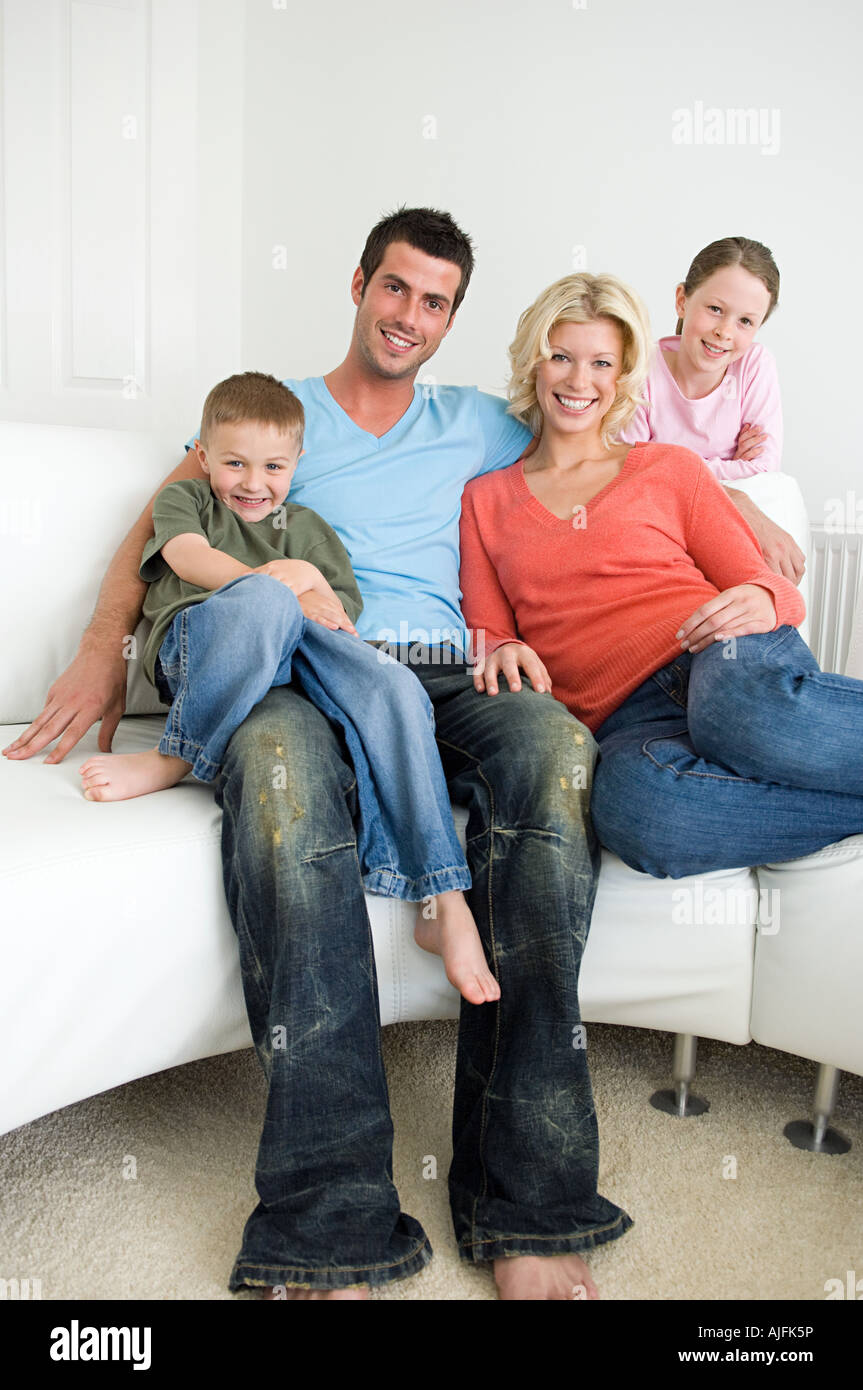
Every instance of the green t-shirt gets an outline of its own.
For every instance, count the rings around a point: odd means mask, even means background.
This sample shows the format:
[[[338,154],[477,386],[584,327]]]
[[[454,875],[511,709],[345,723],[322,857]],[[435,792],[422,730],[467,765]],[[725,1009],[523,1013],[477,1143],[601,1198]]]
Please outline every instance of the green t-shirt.
[[[355,622],[363,606],[347,551],[332,527],[310,508],[287,501],[256,523],[243,520],[215,496],[206,480],[191,479],[169,484],[154,498],[153,514],[155,533],[145,546],[138,574],[149,584],[142,613],[154,624],[143,653],[144,670],[151,683],[155,685],[154,667],[159,648],[177,611],[207,598],[215,591],[202,589],[179,578],[161,556],[161,548],[173,537],[190,532],[203,535],[213,547],[254,568],[269,561],[286,558],[307,560],[321,571],[338,596],[351,620]]]

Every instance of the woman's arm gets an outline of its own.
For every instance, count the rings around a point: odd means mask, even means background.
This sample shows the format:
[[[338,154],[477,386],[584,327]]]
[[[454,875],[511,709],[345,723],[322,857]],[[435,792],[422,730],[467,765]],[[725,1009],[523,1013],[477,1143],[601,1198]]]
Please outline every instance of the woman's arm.
[[[498,674],[503,672],[511,691],[521,690],[520,667],[538,692],[551,691],[550,676],[537,654],[518,637],[515,617],[484,543],[469,484],[463,495],[460,528],[460,585],[463,592],[462,612],[472,636],[475,657],[474,684],[478,691],[494,695],[498,693]]]
[[[700,571],[721,592],[682,622],[681,636],[691,652],[699,650],[718,637],[738,636],[753,632],[765,632],[786,624],[797,626],[805,617],[805,606],[799,592],[791,581],[769,569],[760,552],[756,538],[724,490],[705,467],[698,471],[686,529],[686,550]],[[768,606],[759,593],[738,593],[753,587],[769,595],[771,602]]]

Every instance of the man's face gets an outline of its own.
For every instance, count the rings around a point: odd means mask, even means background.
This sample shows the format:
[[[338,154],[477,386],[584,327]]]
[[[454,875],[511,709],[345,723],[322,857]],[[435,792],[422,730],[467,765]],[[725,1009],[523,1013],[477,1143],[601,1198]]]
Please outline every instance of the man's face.
[[[205,449],[198,440],[196,446],[201,467],[209,475],[212,491],[231,510],[248,521],[257,521],[270,514],[287,496],[300,453],[300,446],[293,432],[252,421],[219,424],[212,429]]]
[[[393,242],[387,247],[381,264],[365,286],[361,269],[356,270],[352,283],[352,296],[357,307],[355,330],[356,343],[366,365],[375,375],[394,380],[415,375],[421,365],[433,356],[454,321],[452,307],[461,279],[461,271],[454,263],[428,255],[403,242]]]

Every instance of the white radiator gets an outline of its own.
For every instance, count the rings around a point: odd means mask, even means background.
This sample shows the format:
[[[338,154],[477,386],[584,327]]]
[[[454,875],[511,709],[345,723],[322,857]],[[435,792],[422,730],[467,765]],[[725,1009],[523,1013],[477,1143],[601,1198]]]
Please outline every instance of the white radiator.
[[[863,675],[863,668],[855,669],[863,658],[863,650],[859,651],[863,633],[853,634],[855,612],[863,596],[863,531],[839,530],[814,523],[811,528],[811,551],[808,565],[810,580],[810,626],[809,643],[822,669],[826,671],[845,672],[853,635],[855,639],[852,657],[855,668],[849,674]]]

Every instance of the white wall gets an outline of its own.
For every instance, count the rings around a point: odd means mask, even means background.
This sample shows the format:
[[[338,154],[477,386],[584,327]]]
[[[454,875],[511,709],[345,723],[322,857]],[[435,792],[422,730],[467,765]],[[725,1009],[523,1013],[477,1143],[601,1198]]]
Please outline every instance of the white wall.
[[[477,241],[478,267],[455,329],[427,370],[443,381],[500,385],[518,314],[547,283],[573,269],[573,247],[585,247],[587,269],[616,273],[642,292],[657,334],[674,332],[673,289],[702,245],[727,234],[749,235],[771,246],[782,274],[780,305],[761,335],[778,359],[786,416],[785,468],[800,478],[813,520],[822,520],[827,499],[855,489],[863,504],[860,445],[844,398],[853,399],[860,337],[855,284],[863,206],[860,188],[861,87],[859,69],[863,20],[857,0],[725,0],[722,5],[691,0],[486,0],[334,0],[320,4],[249,0],[246,5],[242,340],[244,365],[291,376],[326,371],[342,357],[352,321],[348,284],[370,225],[399,202],[446,207]],[[702,108],[763,110],[765,140],[752,144],[674,143],[672,112]],[[288,248],[288,268],[274,268],[274,246]]]

